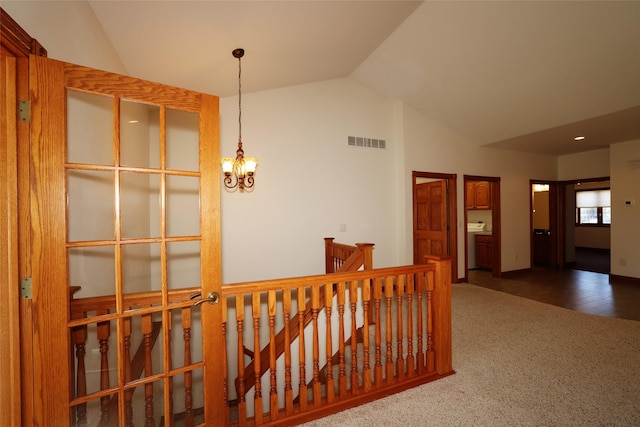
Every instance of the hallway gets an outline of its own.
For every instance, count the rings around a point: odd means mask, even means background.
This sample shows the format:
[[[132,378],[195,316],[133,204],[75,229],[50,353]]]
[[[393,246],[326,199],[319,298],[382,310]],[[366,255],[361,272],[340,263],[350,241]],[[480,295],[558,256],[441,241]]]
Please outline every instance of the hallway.
[[[634,320],[640,321],[640,285],[622,281],[609,282],[609,275],[587,271],[567,269],[561,270],[535,268],[528,272],[519,273],[509,278],[498,278],[492,277],[491,272],[482,270],[469,270],[469,283],[491,289],[586,313],[596,315]]]

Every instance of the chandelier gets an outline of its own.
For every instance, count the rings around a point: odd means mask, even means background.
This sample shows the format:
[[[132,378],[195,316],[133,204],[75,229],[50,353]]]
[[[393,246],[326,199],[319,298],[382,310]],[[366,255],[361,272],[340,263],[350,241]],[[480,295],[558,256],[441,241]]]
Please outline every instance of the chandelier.
[[[242,127],[241,118],[242,114],[241,107],[241,59],[244,55],[244,49],[234,49],[232,55],[238,59],[238,105],[239,119],[238,117],[239,129],[238,146],[235,159],[231,158],[222,158],[221,160],[224,177],[223,183],[227,189],[234,189],[238,188],[241,191],[252,188],[254,184],[254,174],[257,166],[258,158],[244,157],[244,153],[242,139]]]

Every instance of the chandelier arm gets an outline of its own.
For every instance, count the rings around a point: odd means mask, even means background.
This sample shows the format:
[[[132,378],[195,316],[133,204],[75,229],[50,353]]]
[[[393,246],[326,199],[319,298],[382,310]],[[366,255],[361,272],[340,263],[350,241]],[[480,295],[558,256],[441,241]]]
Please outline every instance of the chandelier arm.
[[[238,186],[238,182],[237,177],[230,175],[225,175],[225,177],[223,181],[226,188],[232,189],[237,187]]]
[[[254,184],[254,179],[252,175],[247,175],[247,176],[245,179],[244,188],[252,188]]]

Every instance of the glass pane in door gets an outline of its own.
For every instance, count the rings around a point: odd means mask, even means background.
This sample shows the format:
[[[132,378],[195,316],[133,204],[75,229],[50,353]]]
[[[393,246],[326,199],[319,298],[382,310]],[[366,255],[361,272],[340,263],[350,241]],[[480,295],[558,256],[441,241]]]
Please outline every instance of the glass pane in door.
[[[194,307],[195,294],[220,290],[218,162],[201,162],[199,157],[218,158],[218,100],[213,96],[34,56],[30,58],[30,85],[36,108],[32,109],[33,129],[41,133],[32,139],[30,155],[32,243],[34,296],[32,301],[34,330],[41,331],[34,343],[33,383],[38,390],[33,417],[39,425],[107,425],[180,424],[222,412],[222,375],[209,361],[217,359],[222,345],[221,307],[207,304]],[[206,227],[201,227],[204,212],[215,214],[207,219]],[[212,398],[205,399],[204,375]]]
[[[199,171],[199,118],[197,114],[190,112],[168,108],[166,112],[166,161],[168,169],[190,171]]]
[[[74,119],[67,121],[67,158],[70,163],[83,163],[103,165],[112,165],[114,156],[113,143],[114,136],[113,129],[113,97],[69,90],[67,90],[67,116]]]
[[[160,195],[161,175],[157,173],[127,172],[120,172],[119,199],[120,203],[121,225],[122,238],[126,239],[160,237]]]
[[[200,232],[200,181],[198,177],[168,175],[166,181],[167,236],[197,236]]]
[[[156,105],[152,105],[128,100],[120,100],[120,165],[127,166],[159,169],[160,153],[160,107]]]
[[[101,240],[110,240],[114,238],[115,229],[114,178],[112,171],[70,169],[67,174],[68,236],[70,242]]]

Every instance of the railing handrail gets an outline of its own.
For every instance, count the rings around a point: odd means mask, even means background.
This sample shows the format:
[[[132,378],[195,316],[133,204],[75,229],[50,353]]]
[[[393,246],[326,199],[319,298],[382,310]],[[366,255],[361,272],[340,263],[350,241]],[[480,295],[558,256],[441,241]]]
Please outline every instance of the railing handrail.
[[[325,238],[325,251],[326,267],[327,273],[335,274],[336,261],[340,261],[339,272],[356,271],[362,266],[366,270],[372,270],[372,252],[374,244],[370,243],[358,243],[354,246],[333,242],[334,238]],[[255,358],[259,358],[260,366],[260,376],[268,370],[268,366],[267,362],[271,355],[271,343],[269,343],[258,352],[253,352],[252,361],[245,367],[245,384],[244,389],[246,393],[254,384],[255,377],[252,375],[254,368]],[[284,352],[284,339],[285,329],[283,328],[276,333],[275,342],[275,355],[279,358]],[[307,327],[312,319],[312,309],[311,300],[308,300],[304,309],[304,320],[303,327]],[[289,332],[292,339],[296,339],[300,335],[299,323],[294,323],[291,327]],[[325,305],[324,296],[321,300],[319,309],[324,309]],[[222,296],[227,296],[223,289]]]
[[[380,278],[396,274],[404,274],[415,273],[423,271],[435,270],[435,264],[430,263],[428,264],[421,264],[392,267],[388,267],[376,269],[334,273],[318,275],[302,276],[290,278],[274,279],[262,281],[238,282],[240,283],[227,284],[222,286],[222,296],[232,296],[249,293],[258,292],[276,291],[284,289],[295,289],[301,287],[358,280]]]
[[[268,425],[290,425],[324,416],[356,404],[368,402],[398,391],[453,374],[451,348],[451,257],[429,257],[425,264],[390,267],[369,270],[230,284],[222,287],[222,301],[225,305],[230,297],[236,299],[236,317],[224,319],[225,331],[229,331],[232,325],[236,325],[237,343],[231,345],[238,356],[237,367],[230,372],[230,379],[235,378],[239,425],[250,425],[251,413],[247,412],[251,406],[257,426],[269,417]],[[268,327],[271,331],[267,346],[275,344],[273,332],[274,319],[280,311],[277,307],[278,293],[282,293],[284,325],[306,324],[306,313],[301,301],[312,295],[312,334],[301,334],[296,344],[291,336],[285,338],[284,347],[293,349],[285,356],[284,395],[277,391],[278,379],[283,375],[276,365],[277,356],[273,353],[253,369],[247,369],[241,354],[247,343],[262,348],[260,317],[269,316]],[[245,396],[249,389],[253,384],[257,389],[251,404]],[[262,379],[265,364],[271,372],[270,378]],[[365,314],[369,307],[374,307],[374,318]],[[268,399],[272,402],[263,410],[263,399]],[[292,372],[299,369],[297,380],[292,380]],[[346,327],[343,318],[352,320],[350,327]],[[361,320],[356,320],[359,309],[364,315]],[[326,335],[318,328],[326,323]],[[324,318],[319,313],[324,309],[329,310]],[[242,337],[250,334],[253,330],[253,339]],[[333,340],[338,337],[337,352]],[[324,368],[320,362],[325,358],[327,362]],[[293,363],[294,351],[299,360]],[[332,302],[331,293],[338,299]],[[293,302],[292,295],[296,295],[297,302]],[[228,414],[225,423],[230,424]]]
[[[71,300],[71,308],[72,318],[75,318],[74,314],[81,314],[85,312],[96,311],[108,311],[116,308],[116,295],[107,295],[75,298],[72,293]],[[134,306],[148,306],[160,302],[162,298],[157,291],[149,291],[145,292],[132,293],[123,295],[123,306],[127,307]],[[183,301],[189,298],[192,294],[200,292],[200,287],[192,287],[168,291],[168,300],[170,303]],[[375,245],[371,243],[358,243],[354,246],[333,242],[333,238],[325,238],[325,242],[331,246],[345,250],[351,255],[359,250],[366,253],[367,248],[371,248]],[[259,282],[251,282],[223,285],[223,288],[229,286],[245,285],[251,283],[264,283],[264,280]],[[367,269],[367,256],[365,255],[363,261],[364,268]],[[282,279],[272,279],[277,282]],[[76,291],[82,287],[76,287]]]
[[[340,271],[353,270],[357,270],[361,266],[365,269],[373,269],[373,264],[372,254],[374,243],[356,243],[354,246],[341,243],[335,243],[333,237],[325,237],[325,273],[329,274]],[[336,270],[336,264],[339,264],[339,268]]]
[[[116,308],[116,295],[104,295],[100,296],[74,298],[73,296],[70,301],[72,317],[76,313],[80,314],[85,312],[102,311],[110,310]],[[123,306],[127,307],[138,306],[148,306],[162,302],[162,296],[156,291],[143,292],[127,294],[123,295]],[[199,287],[186,288],[168,291],[168,302],[173,303],[188,300],[191,295],[201,292]]]

